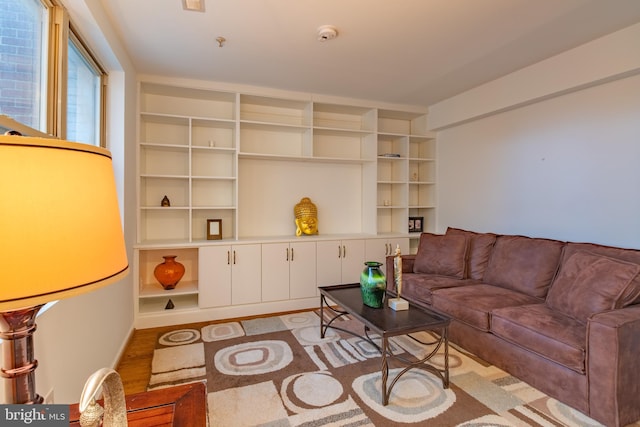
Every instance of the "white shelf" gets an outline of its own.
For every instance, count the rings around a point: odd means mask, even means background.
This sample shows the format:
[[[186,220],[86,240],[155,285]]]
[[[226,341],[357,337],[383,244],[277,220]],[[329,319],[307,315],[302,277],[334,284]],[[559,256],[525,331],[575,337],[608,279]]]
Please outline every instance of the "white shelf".
[[[357,131],[357,132],[341,130],[331,130],[314,128],[313,137],[313,156],[319,158],[323,158],[374,160],[375,133]]]
[[[426,124],[426,114],[422,113],[411,112],[395,110],[380,109],[378,112],[378,132],[384,134],[411,136],[425,136],[429,135]]]
[[[266,121],[246,120],[239,120],[241,127],[248,128],[253,128],[261,130],[269,130],[292,131],[306,132],[311,128],[308,126],[302,125],[295,123],[290,123],[270,122]]]
[[[187,281],[181,280],[174,289],[166,290],[158,283],[147,283],[140,286],[139,298],[163,298],[167,297],[172,298],[176,296],[198,294],[198,281]]]
[[[355,133],[367,133],[376,132],[376,109],[363,107],[322,103],[313,103],[313,123],[314,129],[324,129],[334,131],[347,131]]]
[[[310,133],[310,129],[297,126],[271,125],[248,123],[240,123],[240,152],[267,155],[274,155],[299,157],[309,153]]]
[[[235,120],[235,111],[236,97],[235,93],[183,87],[153,83],[142,82],[140,93],[140,111],[148,113],[178,115],[201,118]]]
[[[241,94],[240,97],[240,121],[244,123],[261,123],[265,124],[304,127],[310,126],[311,114],[310,116],[311,105],[308,101],[303,101]]]
[[[191,294],[189,295],[182,295],[153,298],[147,298],[139,299],[138,304],[138,310],[141,315],[150,314],[157,314],[161,313],[166,314],[170,314],[178,313],[182,311],[189,311],[198,309],[198,294]],[[165,309],[170,299],[174,306],[174,309]]]
[[[187,145],[189,130],[189,119],[186,117],[142,113],[140,117],[140,134],[139,138],[141,142],[155,145],[176,146],[181,146],[186,147]]]
[[[235,143],[236,125],[234,121],[226,121],[191,119],[191,145],[192,149],[209,149],[213,151],[223,152],[228,151],[235,152]]]

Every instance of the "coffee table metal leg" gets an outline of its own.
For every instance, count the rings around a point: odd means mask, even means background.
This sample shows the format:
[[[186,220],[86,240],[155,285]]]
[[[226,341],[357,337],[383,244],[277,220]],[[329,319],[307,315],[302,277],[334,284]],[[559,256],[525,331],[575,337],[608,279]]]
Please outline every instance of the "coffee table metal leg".
[[[383,335],[380,351],[381,351],[382,365],[381,373],[382,377],[381,389],[383,406],[388,405],[392,389],[404,374],[412,369],[416,368],[428,371],[439,376],[442,381],[443,389],[449,388],[450,383],[449,378],[449,357],[448,328],[444,327],[441,331],[440,339],[435,343],[436,347],[428,354],[423,359],[415,361],[410,361],[398,355],[388,354],[388,338]],[[402,362],[406,365],[403,369],[396,374],[390,384],[387,387],[389,371],[388,357],[392,357]],[[444,369],[440,369],[426,362],[436,355],[441,346],[444,346]],[[409,335],[409,336],[419,343],[420,341]],[[365,333],[368,328],[365,327]]]
[[[381,375],[382,373],[381,395],[382,393],[382,405],[385,406],[388,404],[391,390],[387,390],[387,383],[389,370],[387,358],[387,337],[383,335],[382,340],[381,356],[382,362]]]
[[[328,294],[326,298],[323,288],[320,302],[321,330],[321,338],[325,338],[327,329],[331,328],[360,338],[368,342],[381,353],[381,400],[383,407],[389,404],[392,389],[405,373],[415,368],[432,373],[442,380],[443,388],[449,388],[450,383],[449,366],[449,352],[448,331],[449,319],[437,317],[435,313],[431,315],[436,324],[426,323],[423,330],[435,340],[426,342],[422,337],[416,338],[406,327],[404,332],[400,330],[396,330],[392,333],[356,311],[349,312],[349,306],[350,299],[346,298],[346,309],[340,309],[340,298],[336,298],[338,305],[332,306],[328,302],[333,300],[331,289],[327,288]],[[389,337],[399,335],[404,335],[426,347],[434,346],[429,350],[425,349],[426,354],[419,360],[412,360],[401,353],[396,355],[389,351]],[[337,326],[333,323],[342,316],[351,314],[364,323],[364,335],[360,335],[354,331]],[[405,367],[399,369],[389,382],[389,359],[395,359]],[[429,363],[430,359],[436,356],[439,350],[444,350],[444,369],[440,369],[436,364]],[[326,305],[328,316],[330,311],[335,314],[331,319],[324,319]],[[369,334],[373,331],[380,335],[375,337]],[[359,285],[344,285],[356,289]],[[417,330],[412,325],[412,331]],[[381,340],[378,345],[378,336]]]
[[[326,328],[324,328],[324,307],[325,299],[324,295],[320,295],[320,317],[321,321],[320,330],[320,336],[322,340],[325,336]]]
[[[336,326],[332,326],[333,322],[342,316],[348,315],[348,311],[339,310],[330,305],[327,301],[324,295],[321,295],[320,306],[320,316],[321,320],[320,327],[320,337],[325,339],[326,332],[329,327],[338,330],[350,333],[357,336],[351,332],[342,328]],[[326,322],[325,321],[324,311],[325,305],[328,310],[328,313],[332,312],[336,315],[332,318]]]
[[[449,352],[448,331],[448,327],[444,327],[442,330],[442,336],[444,340],[444,369],[443,388],[449,388]]]

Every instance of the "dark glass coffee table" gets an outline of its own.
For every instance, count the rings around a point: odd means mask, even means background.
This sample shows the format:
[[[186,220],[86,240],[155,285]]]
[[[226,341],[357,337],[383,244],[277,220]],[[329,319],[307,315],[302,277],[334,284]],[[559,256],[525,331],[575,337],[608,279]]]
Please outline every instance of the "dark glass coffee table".
[[[401,376],[413,368],[423,369],[436,375],[442,380],[443,388],[449,388],[448,337],[448,329],[450,318],[434,311],[411,304],[408,310],[395,311],[386,306],[382,308],[373,308],[363,305],[359,283],[318,287],[321,294],[320,306],[321,324],[321,337],[324,338],[328,328],[339,330],[364,339],[380,351],[382,360],[382,404],[387,406],[392,389]],[[424,345],[434,345],[433,349],[422,359],[415,361],[399,355],[392,354],[388,342],[389,338],[400,335],[407,335],[416,341]],[[333,322],[340,317],[347,314],[351,315],[364,324],[364,335],[358,335],[352,331],[335,326]],[[389,358],[397,360],[405,366],[391,382],[387,388],[387,381],[389,373]],[[427,362],[436,355],[441,346],[444,346],[444,369],[440,369]],[[409,334],[425,330],[434,334],[434,342],[422,342]],[[324,316],[325,308],[336,315],[325,323]],[[381,342],[379,346],[370,336],[370,331],[379,334]],[[339,308],[331,306],[327,300],[333,301]]]

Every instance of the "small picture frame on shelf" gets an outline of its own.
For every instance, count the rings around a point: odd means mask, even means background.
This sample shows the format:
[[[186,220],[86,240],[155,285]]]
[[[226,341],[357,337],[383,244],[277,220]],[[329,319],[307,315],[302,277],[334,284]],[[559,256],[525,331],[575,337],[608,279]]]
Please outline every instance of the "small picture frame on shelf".
[[[424,217],[409,217],[408,227],[408,231],[411,233],[419,233],[423,232],[423,227]]]
[[[207,219],[207,240],[222,240],[222,219]]]

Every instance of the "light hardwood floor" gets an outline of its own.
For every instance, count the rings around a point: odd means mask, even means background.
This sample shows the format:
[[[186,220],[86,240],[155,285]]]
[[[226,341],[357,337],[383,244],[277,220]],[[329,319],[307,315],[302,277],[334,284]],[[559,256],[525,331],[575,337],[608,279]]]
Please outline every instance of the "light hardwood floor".
[[[198,329],[210,324],[245,320],[286,314],[288,313],[272,313],[272,314],[230,319],[193,323],[181,325],[135,330],[130,339],[116,369],[120,375],[123,383],[125,394],[129,395],[134,393],[145,392],[150,378],[153,354],[157,338],[161,334],[175,329],[184,328],[189,328]],[[309,311],[307,310],[299,310],[295,312]]]

